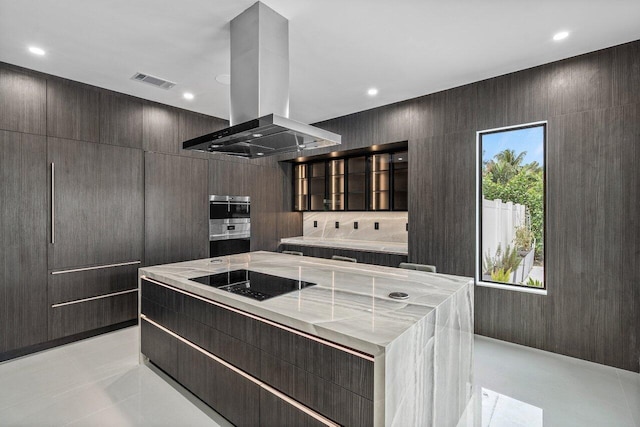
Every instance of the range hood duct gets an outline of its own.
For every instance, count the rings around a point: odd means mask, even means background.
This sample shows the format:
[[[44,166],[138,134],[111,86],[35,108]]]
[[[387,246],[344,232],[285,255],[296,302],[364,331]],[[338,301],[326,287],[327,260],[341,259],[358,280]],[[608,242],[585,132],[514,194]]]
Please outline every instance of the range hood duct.
[[[261,2],[257,2],[232,20],[230,24],[231,54],[230,127],[183,142],[183,148],[208,152],[217,152],[249,158],[255,158],[289,152],[295,152],[341,144],[341,136],[318,128],[289,119],[289,65],[288,20]]]

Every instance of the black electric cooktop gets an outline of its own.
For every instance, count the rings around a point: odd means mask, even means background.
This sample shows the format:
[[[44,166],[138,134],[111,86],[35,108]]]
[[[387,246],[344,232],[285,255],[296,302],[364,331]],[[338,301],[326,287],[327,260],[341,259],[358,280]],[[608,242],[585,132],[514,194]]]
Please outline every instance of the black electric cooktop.
[[[243,269],[226,272],[189,279],[197,282],[261,301],[277,296],[315,285],[315,283],[306,282],[252,271]]]

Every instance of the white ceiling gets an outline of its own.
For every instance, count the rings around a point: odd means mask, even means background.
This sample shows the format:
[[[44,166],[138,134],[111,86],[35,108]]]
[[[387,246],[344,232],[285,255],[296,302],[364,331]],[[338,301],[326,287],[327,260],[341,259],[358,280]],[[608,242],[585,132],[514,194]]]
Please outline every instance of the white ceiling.
[[[640,0],[397,0],[265,0],[266,4],[290,20],[290,102],[291,118],[310,123],[422,95],[626,42],[640,39]],[[0,61],[14,64],[148,99],[228,119],[229,87],[216,82],[216,75],[229,73],[229,21],[252,4],[255,0],[0,0]],[[136,71],[155,75],[179,83],[168,91],[129,80]],[[41,46],[48,54],[38,58],[27,51],[29,45]],[[561,42],[553,42],[552,35],[561,30],[571,31],[570,37]],[[182,98],[183,91],[194,92],[196,99],[188,102]],[[378,87],[379,95],[373,98],[366,95],[368,87]]]

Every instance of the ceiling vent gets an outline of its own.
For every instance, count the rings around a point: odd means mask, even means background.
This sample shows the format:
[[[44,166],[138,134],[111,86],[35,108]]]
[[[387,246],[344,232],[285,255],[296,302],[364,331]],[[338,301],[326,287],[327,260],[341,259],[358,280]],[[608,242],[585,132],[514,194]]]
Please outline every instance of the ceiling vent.
[[[142,82],[167,90],[172,88],[176,83],[147,74],[142,74],[144,73],[136,72],[130,79]]]

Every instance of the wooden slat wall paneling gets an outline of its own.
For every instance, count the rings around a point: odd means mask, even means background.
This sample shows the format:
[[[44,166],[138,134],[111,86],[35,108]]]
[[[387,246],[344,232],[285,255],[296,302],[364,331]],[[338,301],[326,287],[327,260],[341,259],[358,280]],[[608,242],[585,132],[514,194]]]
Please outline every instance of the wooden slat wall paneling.
[[[0,233],[2,243],[0,247],[0,353],[6,352],[46,341],[47,318],[46,273],[46,247],[47,235],[46,146],[45,137],[0,130]]]
[[[46,131],[46,79],[32,73],[24,72],[9,66],[0,63],[0,129],[19,132],[45,135]]]
[[[209,250],[208,231],[208,215],[207,160],[175,156],[147,152],[145,156],[145,264],[151,265],[168,263],[208,257]]]
[[[143,226],[143,192],[142,151],[115,146],[54,138],[48,138],[48,161],[55,164],[55,244],[49,244],[49,268],[54,269],[115,263],[140,260],[142,256]]]
[[[94,142],[99,142],[99,89],[71,81],[50,77],[47,81],[47,135],[54,137]]]
[[[123,146],[133,148],[142,149],[143,129],[143,105],[142,101],[136,98],[101,89],[100,94],[100,129],[99,142],[107,144]]]

